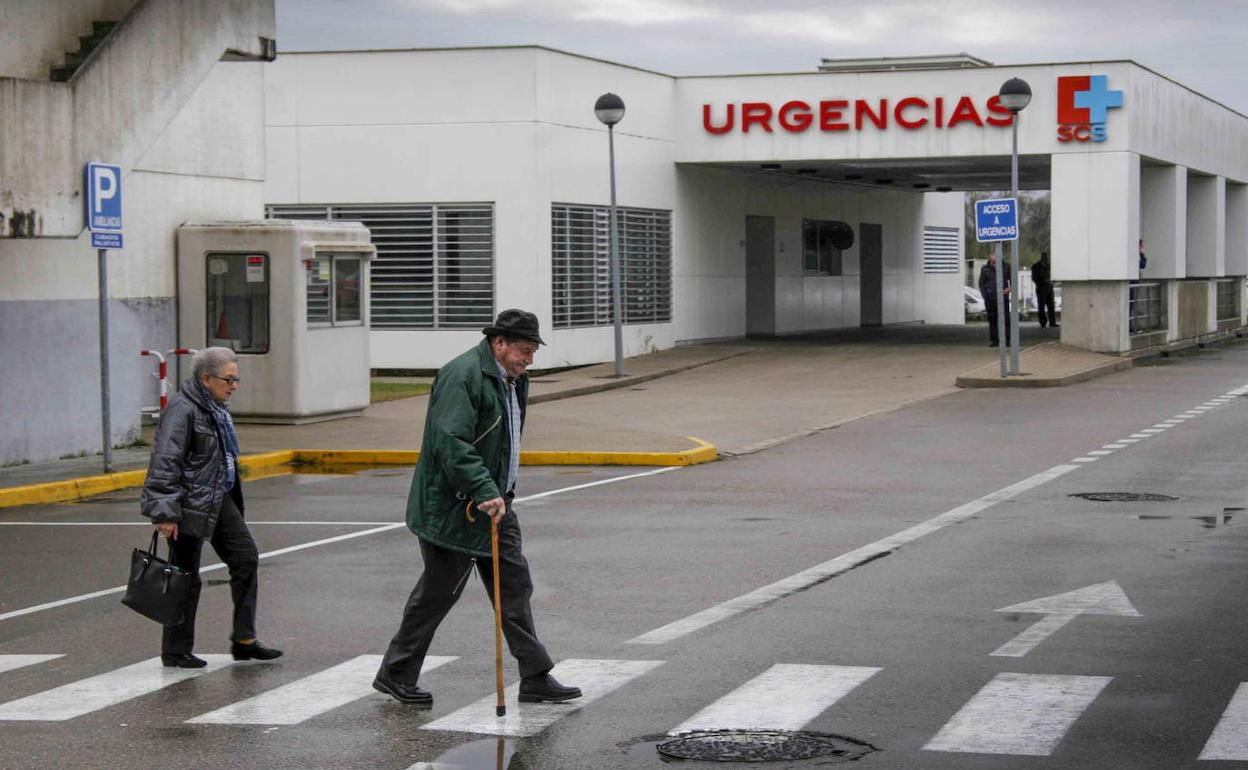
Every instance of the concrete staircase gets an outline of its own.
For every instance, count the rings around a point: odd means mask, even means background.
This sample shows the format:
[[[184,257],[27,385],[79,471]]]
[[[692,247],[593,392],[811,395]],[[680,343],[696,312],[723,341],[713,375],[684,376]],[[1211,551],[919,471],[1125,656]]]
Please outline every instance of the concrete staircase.
[[[64,66],[50,68],[50,80],[56,82],[68,82],[81,65],[85,62],[90,55],[108,36],[119,22],[113,21],[92,21],[92,35],[79,37],[79,47],[77,51],[66,54]]]

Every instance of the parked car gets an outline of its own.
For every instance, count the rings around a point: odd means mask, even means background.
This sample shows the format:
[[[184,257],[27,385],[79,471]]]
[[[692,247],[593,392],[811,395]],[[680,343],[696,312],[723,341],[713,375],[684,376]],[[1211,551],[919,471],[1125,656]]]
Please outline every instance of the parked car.
[[[983,297],[978,289],[964,285],[964,301],[965,313],[967,317],[982,315],[986,313]]]

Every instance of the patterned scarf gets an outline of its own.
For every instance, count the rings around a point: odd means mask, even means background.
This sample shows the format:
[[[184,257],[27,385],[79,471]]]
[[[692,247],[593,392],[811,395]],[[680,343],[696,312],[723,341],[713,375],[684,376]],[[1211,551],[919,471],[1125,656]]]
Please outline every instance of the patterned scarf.
[[[201,395],[207,404],[216,427],[219,439],[225,451],[223,452],[227,471],[227,488],[232,488],[234,483],[238,457],[240,450],[237,435],[230,415],[226,408],[215,400],[205,386],[201,383],[197,383]]]

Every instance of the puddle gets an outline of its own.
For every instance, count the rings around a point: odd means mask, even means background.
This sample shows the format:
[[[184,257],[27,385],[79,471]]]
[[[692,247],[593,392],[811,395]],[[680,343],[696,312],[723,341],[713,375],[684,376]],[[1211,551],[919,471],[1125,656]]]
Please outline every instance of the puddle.
[[[1202,522],[1202,528],[1211,529],[1233,525],[1236,514],[1229,511],[1242,511],[1242,508],[1227,508],[1221,514],[1210,516],[1200,516],[1180,517],[1164,515],[1138,514],[1132,518],[1142,521],[1173,520],[1183,518]]]
[[[502,737],[473,741],[456,747],[446,752],[431,763],[430,770],[523,770],[527,767],[517,755],[514,743]]]

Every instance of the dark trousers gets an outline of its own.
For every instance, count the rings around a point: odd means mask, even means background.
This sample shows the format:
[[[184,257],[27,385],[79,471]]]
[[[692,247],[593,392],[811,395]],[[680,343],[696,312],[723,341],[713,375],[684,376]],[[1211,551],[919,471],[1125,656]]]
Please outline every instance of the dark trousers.
[[[998,308],[996,302],[985,302],[985,307],[990,335],[990,341],[992,345],[1000,345],[997,318]],[[1009,306],[1007,301],[1005,308],[1005,313],[1004,317],[1006,340],[1008,345],[1011,337]]]
[[[1055,311],[1055,298],[1052,283],[1036,285],[1037,310],[1041,327],[1050,326],[1057,326]]]
[[[381,671],[393,681],[408,684],[417,683],[426,655],[438,626],[459,598],[470,576],[474,562],[492,603],[493,599],[493,566],[490,557],[475,558],[419,540],[425,570],[406,602],[400,626],[383,657]],[[510,510],[499,522],[500,583],[503,633],[512,654],[518,661],[521,678],[550,671],[554,664],[536,634],[530,604],[533,587],[527,562],[521,551],[521,534],[516,514]],[[487,639],[486,626],[482,623],[482,636]]]
[[[258,549],[241,514],[230,496],[226,495],[216,527],[209,540],[214,550],[228,568],[234,609],[232,640],[254,639],[258,581]],[[177,541],[171,541],[175,564],[193,574],[193,583],[185,606],[186,618],[184,623],[163,629],[162,654],[190,654],[193,648],[197,607],[201,589],[201,581],[198,575],[204,539],[179,534]]]

